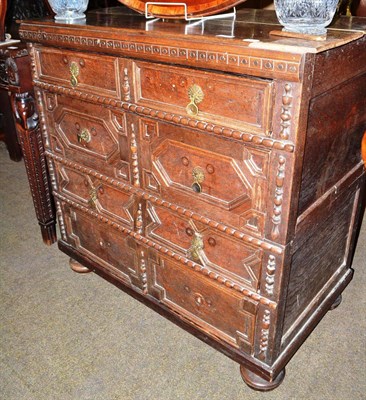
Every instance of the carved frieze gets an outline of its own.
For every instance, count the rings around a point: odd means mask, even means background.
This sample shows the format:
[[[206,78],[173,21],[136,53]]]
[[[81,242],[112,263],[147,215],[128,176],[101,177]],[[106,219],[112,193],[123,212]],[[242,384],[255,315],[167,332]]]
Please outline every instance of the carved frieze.
[[[182,62],[191,62],[202,63],[208,68],[214,68],[224,64],[243,71],[243,73],[250,71],[254,73],[271,75],[270,74],[275,73],[279,75],[289,76],[295,80],[299,79],[300,67],[300,62],[278,59],[272,60],[265,57],[239,54],[234,54],[226,52],[205,50],[197,50],[184,47],[168,46],[161,45],[154,43],[141,43],[133,41],[112,39],[104,39],[68,34],[49,33],[38,31],[28,31],[23,28],[19,33],[21,39],[42,43],[53,42],[62,45],[74,44],[78,47],[84,47],[98,49],[107,49],[114,53],[118,52],[130,56],[152,56],[171,61],[175,63]]]

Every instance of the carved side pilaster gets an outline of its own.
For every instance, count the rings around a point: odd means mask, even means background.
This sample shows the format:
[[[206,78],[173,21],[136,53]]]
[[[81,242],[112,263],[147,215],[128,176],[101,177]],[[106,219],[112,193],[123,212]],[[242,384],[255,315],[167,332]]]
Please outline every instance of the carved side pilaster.
[[[142,250],[140,254],[139,271],[140,278],[142,286],[142,290],[144,294],[147,294],[148,290],[148,285],[147,268],[146,261],[145,252]]]
[[[142,211],[142,207],[141,202],[138,206],[138,207],[135,224],[135,229],[138,234],[142,235],[143,233],[143,220]]]
[[[136,187],[140,187],[140,178],[138,158],[138,151],[136,139],[135,129],[133,123],[131,126],[131,144],[130,144],[132,171],[133,185]]]
[[[17,128],[19,139],[23,154],[27,174],[37,218],[40,224],[43,240],[47,244],[51,244],[56,241],[55,214],[54,204],[51,195],[50,185],[43,144],[41,133],[39,127],[39,119],[32,93],[26,92],[24,93],[16,93],[12,94],[12,106]]]
[[[271,255],[270,254],[266,268],[266,275],[265,282],[266,280],[265,287],[266,293],[270,296],[272,296],[274,292],[275,275],[276,267],[276,260],[275,256]]]
[[[290,135],[290,128],[292,116],[291,112],[293,96],[292,98],[292,88],[291,84],[286,84],[284,88],[284,92],[282,98],[282,108],[280,117],[281,119],[281,130],[280,135],[281,139],[288,140]]]
[[[273,208],[272,219],[273,226],[272,230],[271,235],[273,239],[277,239],[280,233],[279,230],[279,225],[281,224],[282,216],[282,207],[283,201],[284,189],[285,169],[286,161],[285,157],[281,156],[279,158],[277,170],[276,181],[275,195]]]
[[[267,353],[268,347],[269,337],[271,314],[269,310],[265,310],[263,316],[261,324],[261,330],[259,348],[259,352],[258,357],[264,361],[267,357]]]
[[[27,43],[27,46],[28,52],[30,56],[30,62],[32,78],[34,81],[37,77],[36,67],[35,60],[35,49],[32,43]]]
[[[123,100],[127,102],[131,101],[130,83],[129,82],[128,72],[127,68],[124,69],[123,84],[122,88],[123,92]]]

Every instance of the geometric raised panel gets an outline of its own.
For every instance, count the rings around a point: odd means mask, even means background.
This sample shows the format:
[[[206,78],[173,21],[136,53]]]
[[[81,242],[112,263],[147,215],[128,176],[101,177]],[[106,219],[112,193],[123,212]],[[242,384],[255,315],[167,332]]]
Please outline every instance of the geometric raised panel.
[[[219,291],[213,281],[199,276],[173,262],[161,258],[157,260],[149,260],[150,280],[149,293],[168,307],[187,317],[197,325],[205,327],[208,332],[214,331],[221,339],[245,350],[251,352],[254,335],[254,325],[256,308],[251,307],[247,308],[246,302],[241,295],[237,295],[224,289]],[[225,322],[230,319],[230,324]]]
[[[142,136],[143,140],[150,142],[152,141],[159,136],[159,132],[158,130],[159,124],[154,121],[147,119],[142,119],[141,117],[140,122],[140,129]]]
[[[153,172],[148,171],[144,170],[143,173],[143,177],[144,187],[149,190],[159,193],[160,193],[160,184],[158,180],[155,176]]]
[[[170,140],[164,140],[155,150],[153,154],[154,165],[164,185],[176,188],[181,190],[188,191],[194,195],[192,187],[194,180],[192,173],[195,168],[200,168],[205,176],[201,184],[202,190],[199,196],[209,202],[220,203],[221,207],[230,210],[246,202],[249,198],[252,188],[246,177],[233,158],[223,156],[217,153],[205,150],[179,142]]]
[[[139,118],[139,143],[141,150],[139,161],[141,165],[142,187],[150,192],[156,193],[163,198],[172,197],[175,204],[209,218],[240,230],[244,230],[258,237],[264,237],[265,211],[267,206],[268,188],[268,180],[271,152],[267,149],[263,149],[247,146],[239,142],[232,143],[224,139],[202,134],[192,129],[172,125],[145,118]]]
[[[58,118],[55,122],[57,131],[67,146],[92,155],[95,157],[106,161],[112,157],[119,149],[118,141],[105,123],[103,119],[97,117],[89,114],[87,115],[79,113],[76,111],[68,109],[64,106]],[[79,141],[79,136],[84,130],[87,130],[89,134],[89,141]]]
[[[264,232],[265,214],[253,209],[250,209],[243,213],[240,218],[241,226],[244,228],[249,230],[254,234],[262,236]]]
[[[133,214],[133,207],[135,199],[135,195],[116,188],[82,173],[55,163],[56,169],[59,179],[59,189],[62,194],[85,206],[122,223],[132,229],[134,225]]]
[[[100,213],[122,222],[129,227],[133,229],[133,224],[134,222],[132,212],[133,207],[135,200],[135,196],[129,193],[126,193],[111,186],[104,184],[100,184],[100,187],[98,191],[97,208]]]
[[[111,112],[111,121],[116,129],[121,135],[125,136],[127,135],[126,126],[126,115],[125,113],[121,113]]]
[[[258,288],[263,252],[259,249],[243,244],[242,242],[220,233],[206,225],[202,224],[197,224],[197,222],[168,210],[164,207],[160,207],[148,202],[147,207],[148,216],[146,230],[146,236],[154,241],[172,249],[187,258],[193,259],[194,261],[236,281],[239,281],[256,291]],[[193,244],[198,235],[201,241],[200,251],[193,256],[192,249]]]
[[[52,93],[46,93],[45,96],[45,100],[46,106],[48,111],[52,111],[56,108],[57,104],[57,98],[56,94]]]
[[[112,271],[125,281],[130,282],[130,268],[134,267],[136,260],[136,252],[130,245],[128,236],[122,234],[109,227],[106,228],[88,216],[79,212],[71,211],[71,217],[67,218],[70,231],[69,236],[69,240],[73,241],[73,246],[80,252],[84,254],[101,265],[106,269]]]
[[[131,173],[130,172],[130,163],[121,160],[117,162],[117,163],[115,166],[115,176],[118,178],[120,178],[128,182],[130,182]]]
[[[246,164],[252,175],[266,179],[269,162],[269,156],[268,152],[261,150],[254,149],[246,147],[244,147],[244,159]]]

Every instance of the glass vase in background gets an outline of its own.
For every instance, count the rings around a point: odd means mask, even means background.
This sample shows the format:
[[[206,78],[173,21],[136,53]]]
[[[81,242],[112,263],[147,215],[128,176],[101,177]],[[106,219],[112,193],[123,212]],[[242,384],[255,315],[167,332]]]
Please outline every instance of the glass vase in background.
[[[89,0],[47,0],[50,6],[56,15],[54,16],[55,20],[73,21],[82,19],[86,18],[84,13],[87,8]]]
[[[326,28],[331,22],[336,11],[339,0],[274,0],[275,8],[278,20],[284,27],[284,31],[315,35],[322,35],[326,34]]]

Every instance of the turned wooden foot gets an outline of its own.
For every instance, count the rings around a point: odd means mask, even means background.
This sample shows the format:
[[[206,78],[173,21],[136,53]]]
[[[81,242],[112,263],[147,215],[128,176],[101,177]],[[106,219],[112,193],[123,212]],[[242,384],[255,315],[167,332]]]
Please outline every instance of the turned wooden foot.
[[[70,266],[72,270],[78,273],[88,273],[93,271],[82,265],[74,259],[70,258],[69,263]]]
[[[342,301],[342,295],[340,294],[334,302],[330,308],[330,310],[333,310],[339,306]]]
[[[278,387],[282,382],[285,376],[285,368],[281,371],[273,381],[268,381],[241,365],[240,368],[240,372],[243,379],[246,384],[253,389],[259,391],[269,391],[274,389]]]

